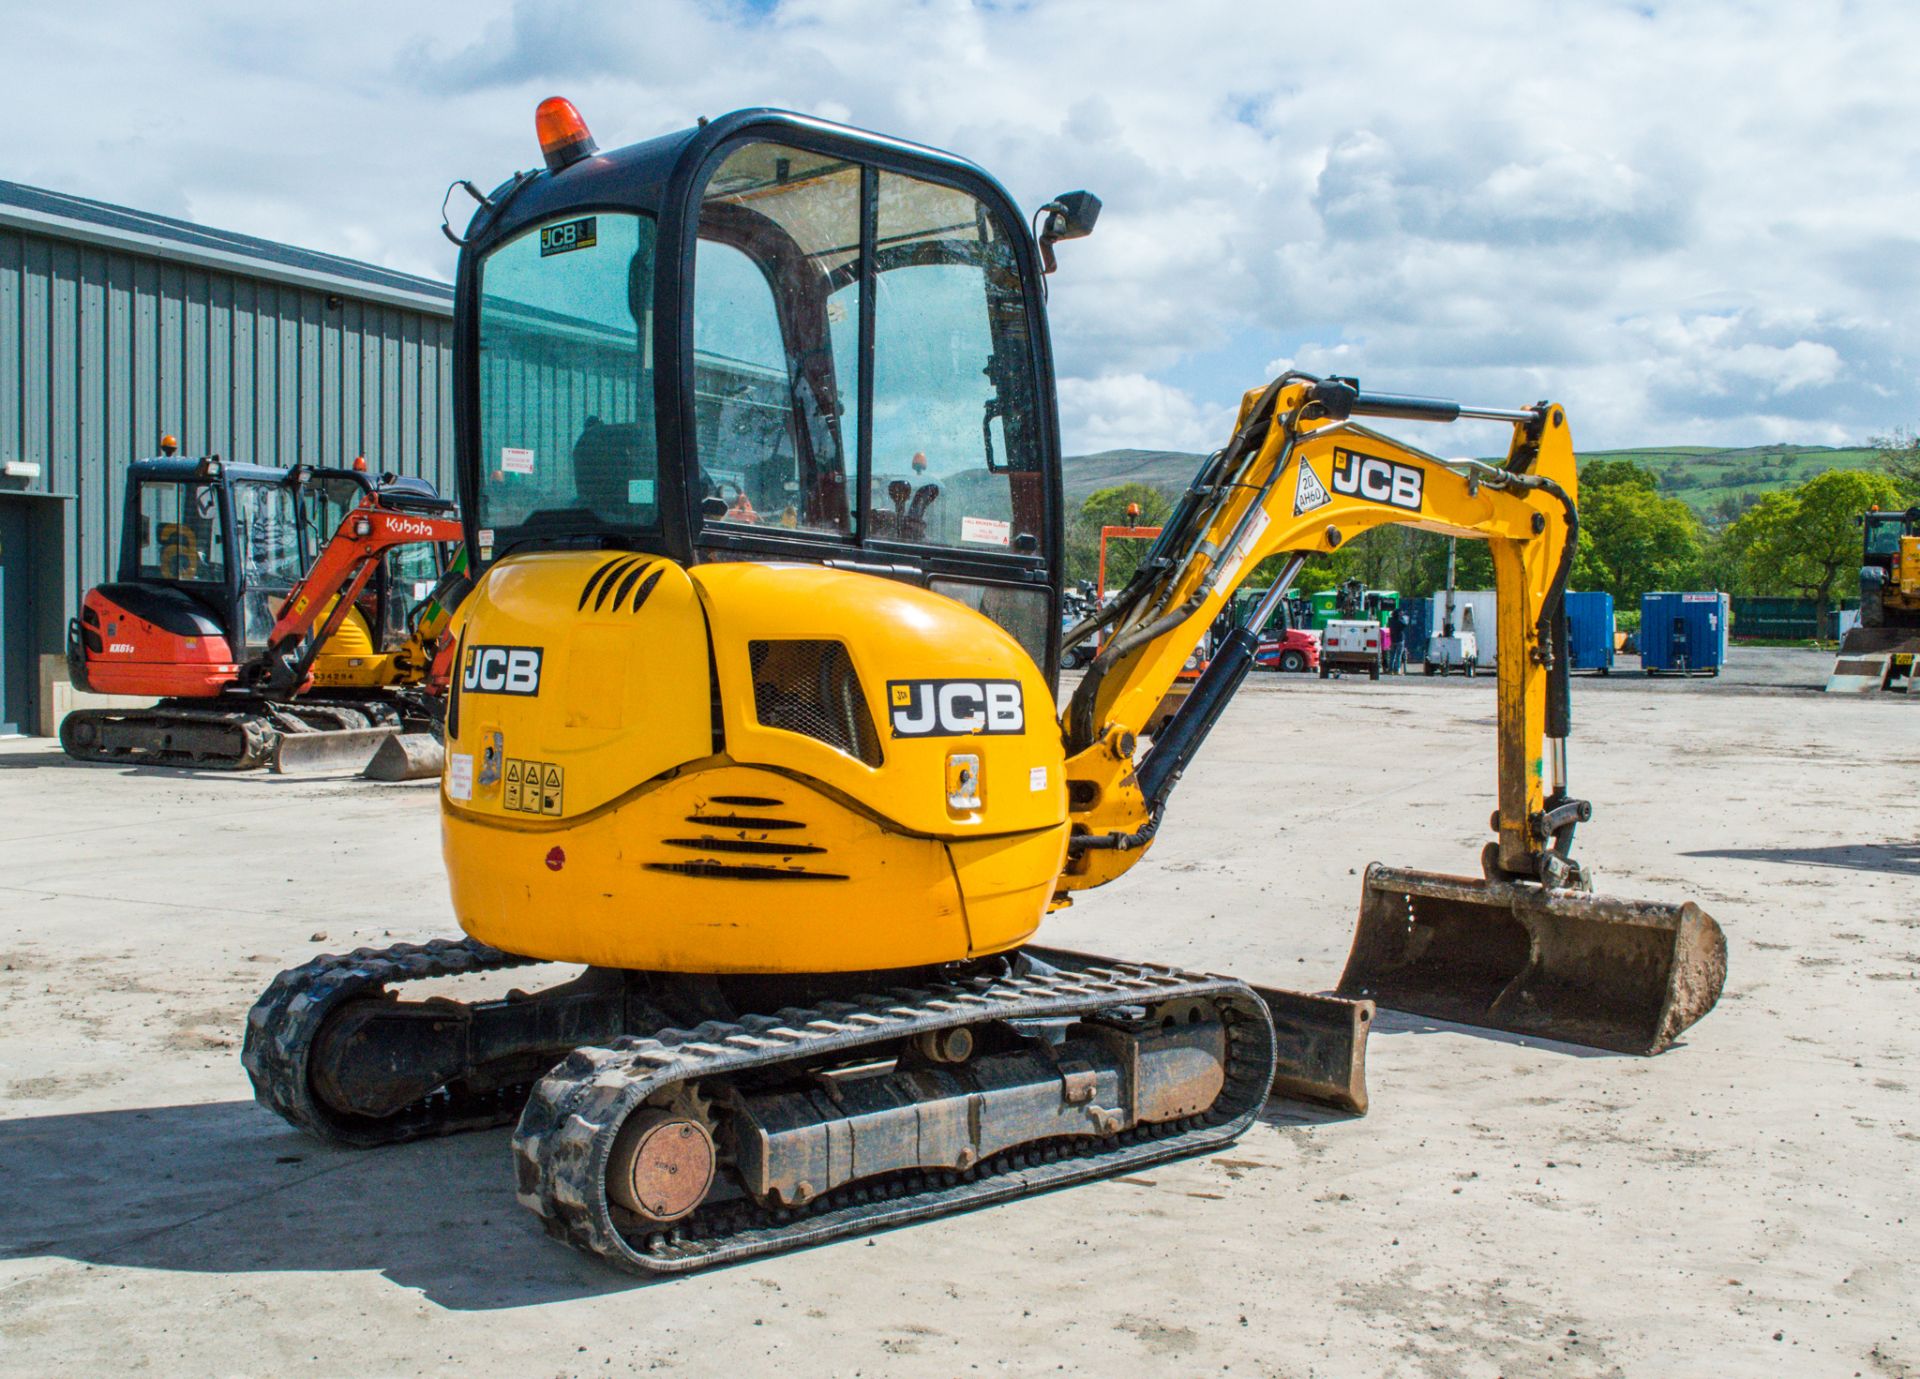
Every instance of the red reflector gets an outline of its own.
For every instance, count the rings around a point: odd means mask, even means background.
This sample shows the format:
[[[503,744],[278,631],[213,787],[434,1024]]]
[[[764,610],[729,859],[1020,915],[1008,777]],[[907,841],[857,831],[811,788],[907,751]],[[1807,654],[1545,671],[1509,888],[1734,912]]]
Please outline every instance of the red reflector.
[[[584,120],[571,101],[561,97],[549,97],[541,102],[536,110],[536,133],[549,170],[557,172],[597,151],[597,146]]]

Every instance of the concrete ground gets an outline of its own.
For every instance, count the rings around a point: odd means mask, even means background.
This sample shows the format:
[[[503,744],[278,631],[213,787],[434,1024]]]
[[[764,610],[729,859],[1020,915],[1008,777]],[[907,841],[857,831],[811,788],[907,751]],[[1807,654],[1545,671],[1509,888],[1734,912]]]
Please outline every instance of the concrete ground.
[[[1383,1014],[1370,1051],[1372,1114],[1349,1118],[1278,1104],[1230,1151],[1012,1205],[656,1285],[614,1274],[545,1240],[512,1196],[505,1130],[362,1154],[317,1147],[254,1106],[237,1054],[246,1007],[276,970],[318,952],[455,932],[440,871],[434,787],[73,767],[44,740],[0,744],[0,1367],[5,1375],[823,1374],[1920,1376],[1920,791],[1920,704],[1814,695],[1826,657],[1736,652],[1754,682],[1579,682],[1574,784],[1598,806],[1579,849],[1607,891],[1702,903],[1727,929],[1731,973],[1722,1005],[1666,1055],[1642,1061]],[[1492,682],[1258,677],[1242,693],[1177,795],[1154,853],[1127,878],[1048,923],[1050,942],[1211,967],[1312,990],[1337,980],[1367,860],[1472,872],[1492,794]]]

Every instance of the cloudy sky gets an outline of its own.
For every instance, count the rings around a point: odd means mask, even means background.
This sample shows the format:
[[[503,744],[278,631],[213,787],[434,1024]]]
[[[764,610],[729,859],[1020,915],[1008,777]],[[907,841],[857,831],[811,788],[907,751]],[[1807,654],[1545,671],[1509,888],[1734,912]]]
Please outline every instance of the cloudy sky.
[[[667,0],[276,5],[221,3],[32,5],[4,0],[9,53],[0,176],[448,277],[453,253],[437,230],[441,192],[456,175],[487,185],[538,161],[531,108],[549,93],[575,97],[604,147],[635,141],[744,104],[781,105],[945,147],[985,164],[1028,208],[1067,188],[1091,187],[1107,206],[1095,237],[1066,247],[1051,301],[1069,449],[1218,446],[1239,393],[1286,366],[1359,375],[1369,387],[1516,406],[1546,395],[1567,402],[1582,449],[1656,443],[1852,442],[1920,419],[1920,5],[1905,2],[1643,3],[1579,0],[1308,4],[1277,0],[1002,0]],[[1464,434],[1430,442],[1446,454],[1487,448]]]

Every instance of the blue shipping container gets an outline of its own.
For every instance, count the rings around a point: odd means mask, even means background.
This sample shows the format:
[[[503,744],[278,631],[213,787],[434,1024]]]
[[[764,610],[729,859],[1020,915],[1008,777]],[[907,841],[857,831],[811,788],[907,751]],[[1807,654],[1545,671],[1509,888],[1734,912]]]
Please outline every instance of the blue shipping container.
[[[1729,626],[1729,595],[1716,592],[1659,592],[1642,595],[1640,641],[1642,668],[1651,673],[1661,671],[1717,675],[1726,658]]]
[[[1564,595],[1568,627],[1570,669],[1609,673],[1613,665],[1616,620],[1612,595],[1605,592],[1570,592]]]

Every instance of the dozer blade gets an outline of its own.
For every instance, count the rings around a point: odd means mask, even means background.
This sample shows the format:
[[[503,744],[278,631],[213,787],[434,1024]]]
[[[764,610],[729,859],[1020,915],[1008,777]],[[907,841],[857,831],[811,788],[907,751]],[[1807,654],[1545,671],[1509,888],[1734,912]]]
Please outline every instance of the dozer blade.
[[[1726,942],[1717,922],[1691,902],[1676,905],[1390,868],[1375,863],[1366,870],[1358,929],[1338,990],[1342,996],[1370,998],[1383,1008],[1632,1054],[1656,1054],[1714,1007],[1726,973]]]
[[[362,773],[369,779],[385,782],[399,782],[437,777],[442,774],[445,762],[444,744],[430,733],[396,733],[382,740]]]
[[[373,728],[282,733],[269,761],[270,769],[277,773],[338,770],[364,771],[382,743],[399,732],[393,725]]]
[[[1367,1114],[1366,1045],[1376,1006],[1374,1001],[1300,992],[1248,983],[1267,1007],[1275,1030],[1276,1068],[1270,1091],[1273,1096],[1317,1103],[1362,1115]],[[1040,961],[1058,966],[1111,965],[1117,960],[1083,952],[1035,945],[1024,950]]]

